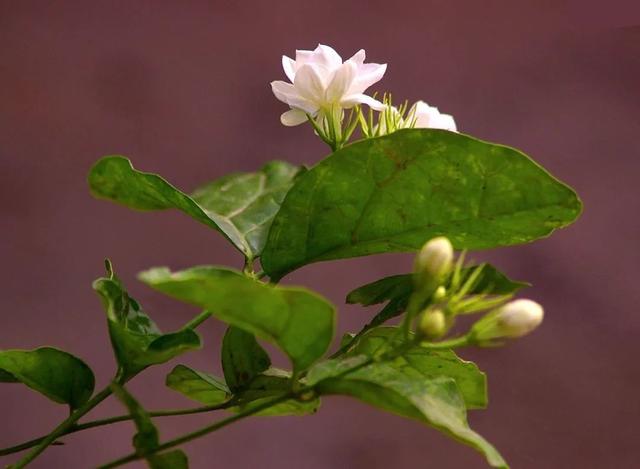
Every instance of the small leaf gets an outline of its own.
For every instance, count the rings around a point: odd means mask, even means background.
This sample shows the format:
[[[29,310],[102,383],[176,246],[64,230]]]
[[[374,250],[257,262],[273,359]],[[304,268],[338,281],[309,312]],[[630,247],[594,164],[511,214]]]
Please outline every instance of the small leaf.
[[[180,450],[174,450],[167,452],[158,454],[154,453],[160,443],[159,438],[159,434],[149,415],[139,403],[125,388],[114,383],[112,383],[111,387],[115,396],[124,404],[136,425],[137,431],[133,438],[133,443],[137,454],[145,457],[151,469],[188,469],[188,461],[184,452]]]
[[[410,297],[413,292],[413,283],[412,274],[402,274],[384,278],[360,287],[350,292],[347,296],[346,302],[350,304],[361,304],[365,306],[388,302],[384,309],[373,319],[372,326],[377,326],[402,313],[406,309]],[[525,282],[511,280],[504,274],[490,264],[485,263],[464,268],[461,273],[461,283],[463,284],[476,268],[482,267],[479,277],[473,287],[469,290],[468,295],[484,294],[491,295],[506,295],[514,293],[521,289],[530,285]],[[448,288],[451,281],[450,277],[444,285]]]
[[[303,288],[276,286],[248,278],[236,271],[210,266],[202,266],[172,273],[166,268],[157,268],[142,272],[139,276],[141,280],[157,290],[179,300],[202,307],[210,311],[219,319],[277,345],[288,355],[297,371],[304,371],[327,351],[333,337],[335,314],[333,306],[324,298]]]
[[[8,350],[0,351],[0,382],[20,382],[44,395],[55,402],[69,405],[72,410],[78,408],[89,400],[93,393],[95,382],[94,374],[88,366],[83,361],[68,353],[51,347],[43,347],[31,351],[21,350]]]
[[[273,222],[262,257],[263,270],[275,280],[300,267],[314,262],[391,252],[416,251],[430,238],[440,235],[447,236],[457,249],[484,249],[525,243],[550,235],[554,230],[572,223],[580,214],[581,204],[575,193],[522,153],[514,149],[481,141],[462,134],[433,129],[405,129],[386,136],[359,141],[336,152],[299,177],[289,192]]]
[[[360,355],[322,362],[310,370],[307,378],[310,385],[315,385],[320,395],[338,394],[351,396],[384,410],[409,418],[419,420],[468,445],[483,453],[491,466],[506,469],[507,464],[494,447],[478,434],[469,428],[466,418],[465,404],[455,379],[444,376],[432,376],[422,373],[422,369],[401,360],[383,361],[366,364],[367,356]]]
[[[270,367],[271,363],[270,357],[267,353],[257,342],[254,335],[236,327],[230,326],[227,330],[223,340],[222,349],[222,365],[226,382],[230,389],[235,392],[241,389],[247,385],[258,375]]]
[[[135,300],[129,296],[119,280],[115,275],[109,262],[107,270],[109,277],[96,280],[93,284],[93,288],[100,295],[107,313],[107,319],[111,340],[118,363],[124,371],[126,376],[132,376],[148,366],[163,363],[187,351],[200,348],[201,344],[199,335],[191,329],[185,329],[173,333],[163,334]]]
[[[166,381],[166,385],[171,389],[178,392],[191,399],[206,405],[215,405],[220,404],[228,400],[231,394],[229,388],[220,380],[212,375],[192,369],[183,365],[177,365],[167,376]]]
[[[92,194],[96,197],[111,200],[137,210],[161,210],[175,208],[204,224],[219,231],[241,251],[247,258],[252,259],[260,255],[274,216],[294,179],[301,169],[281,161],[275,161],[267,164],[260,171],[252,173],[237,173],[226,176],[198,189],[190,196],[176,188],[158,175],[137,171],[126,157],[114,155],[105,157],[98,161],[90,171],[88,179]]]

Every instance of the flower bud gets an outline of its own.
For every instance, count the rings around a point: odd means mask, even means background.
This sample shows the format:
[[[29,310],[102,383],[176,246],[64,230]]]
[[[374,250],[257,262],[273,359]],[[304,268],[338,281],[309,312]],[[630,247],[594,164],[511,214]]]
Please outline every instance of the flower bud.
[[[446,289],[445,287],[441,285],[435,291],[433,295],[433,301],[436,302],[442,301],[446,296]]]
[[[452,245],[446,237],[441,236],[432,239],[425,244],[416,256],[414,270],[420,277],[424,276],[431,279],[438,279],[449,273],[451,269],[454,254]]]
[[[420,318],[418,325],[418,334],[425,338],[432,339],[441,337],[446,331],[446,319],[444,313],[439,309],[426,309]]]
[[[517,338],[528,334],[540,325],[543,319],[544,314],[542,306],[532,300],[524,299],[520,299],[509,302],[498,309],[488,314],[473,325],[471,332],[474,338],[481,343],[494,339],[509,338]]]

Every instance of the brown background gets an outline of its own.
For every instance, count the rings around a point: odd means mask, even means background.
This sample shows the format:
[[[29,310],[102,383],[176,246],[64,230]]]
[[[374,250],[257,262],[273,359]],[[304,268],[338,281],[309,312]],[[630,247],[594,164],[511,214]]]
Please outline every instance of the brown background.
[[[180,268],[200,263],[240,265],[241,258],[215,233],[176,212],[141,214],[89,197],[84,178],[91,164],[103,154],[120,153],[130,156],[139,168],[160,173],[185,190],[233,170],[250,170],[275,157],[311,164],[327,153],[308,127],[283,128],[277,117],[286,108],[271,96],[269,81],[284,78],[279,55],[325,42],[347,57],[363,46],[372,61],[389,63],[388,73],[377,89],[393,91],[398,99],[423,99],[454,115],[463,132],[521,148],[579,191],[587,209],[577,224],[535,244],[474,255],[475,259],[490,259],[514,277],[531,280],[535,285],[528,294],[546,305],[545,326],[528,338],[498,350],[467,351],[490,375],[491,406],[470,415],[471,423],[503,452],[514,468],[631,468],[640,465],[638,385],[638,252],[640,96],[640,21],[637,2],[493,1],[336,2],[18,1],[0,0],[0,348],[30,348],[46,344],[61,347],[86,359],[97,373],[99,387],[107,382],[113,363],[101,309],[89,283],[102,273],[102,258],[109,255],[134,294],[167,331],[185,321],[195,310],[164,298],[135,281],[136,272],[156,264]],[[482,458],[434,431],[343,398],[327,398],[319,414],[308,418],[252,419],[186,446],[194,468],[482,468]],[[409,255],[388,255],[308,266],[286,279],[311,286],[340,304],[350,287],[409,268]],[[66,410],[17,385],[0,386],[0,446],[16,443],[52,428]],[[130,452],[131,426],[123,424],[66,438],[69,446],[52,448],[32,466],[38,468],[85,468]],[[149,408],[186,406],[189,402],[164,389],[163,378],[171,364],[141,375],[130,387]],[[219,373],[217,352],[223,324],[211,322],[204,329],[208,347],[181,360],[202,369]],[[208,422],[213,415],[161,420],[163,438],[168,438]],[[355,330],[373,311],[341,306],[340,330]],[[123,413],[119,405],[110,399],[93,416]]]

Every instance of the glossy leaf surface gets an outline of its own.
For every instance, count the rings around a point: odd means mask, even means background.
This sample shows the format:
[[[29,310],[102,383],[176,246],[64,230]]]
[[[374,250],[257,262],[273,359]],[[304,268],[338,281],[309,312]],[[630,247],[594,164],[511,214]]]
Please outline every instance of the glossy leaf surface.
[[[178,392],[191,399],[206,405],[213,405],[220,404],[228,400],[231,395],[231,391],[223,381],[210,374],[198,371],[184,365],[178,365],[166,376],[166,385],[171,389]]]
[[[43,347],[33,350],[6,350],[0,351],[0,382],[20,382],[58,403],[67,404],[73,409],[79,407],[90,399],[93,393],[95,382],[94,374],[89,367],[83,361],[68,353],[51,347]]]
[[[155,289],[175,298],[211,311],[214,316],[221,320],[275,344],[287,354],[297,370],[305,370],[326,352],[333,336],[334,326],[334,308],[327,300],[308,290],[301,288],[269,285],[246,277],[238,272],[213,266],[202,266],[172,273],[166,268],[155,268],[140,274],[140,279]]]
[[[440,377],[447,377],[455,380],[467,408],[472,409],[486,408],[488,401],[486,375],[472,362],[462,360],[451,350],[429,350],[419,346],[415,346],[393,361],[395,365],[404,369],[407,374],[413,374],[416,380],[429,379]],[[395,346],[399,345],[398,341],[400,336],[395,335],[397,327],[379,327],[369,331],[354,344],[347,353],[347,356],[356,356],[361,355],[372,356],[384,346],[390,338],[396,337]]]
[[[127,158],[118,155],[104,157],[96,163],[89,173],[89,184],[93,195],[99,198],[108,199],[134,209],[143,210],[152,210],[177,209],[206,225],[219,231],[228,239],[248,258],[252,259],[260,255],[273,218],[300,168],[281,161],[275,161],[267,164],[259,171],[252,173],[239,173],[228,175],[199,188],[191,195],[181,191],[156,174],[142,172],[135,169]]]
[[[455,363],[452,356],[411,353],[394,359],[370,362],[368,355],[352,355],[339,359],[322,362],[311,369],[307,378],[308,384],[315,385],[320,395],[335,394],[348,395],[387,411],[406,417],[421,421],[474,448],[484,454],[491,467],[506,468],[506,463],[494,447],[481,436],[469,428],[466,417],[465,400],[460,389],[460,382],[464,381],[460,373],[476,374],[478,370],[470,369],[465,372],[460,363]],[[449,377],[446,373],[451,373],[454,377]]]
[[[383,137],[364,140],[347,146],[333,154],[299,177],[287,195],[273,223],[262,257],[263,269],[276,280],[295,269],[313,262],[389,252],[416,251],[428,240],[437,235],[447,236],[457,249],[484,249],[523,243],[543,237],[575,220],[582,207],[575,193],[522,153],[514,149],[481,141],[461,134],[433,129],[405,129]]]
[[[171,333],[163,334],[135,300],[130,297],[120,281],[114,274],[110,263],[106,263],[108,277],[97,279],[92,286],[100,296],[107,314],[107,319],[112,345],[119,365],[123,368],[125,375],[130,376],[151,365],[163,363],[187,351],[200,348],[201,344],[199,335],[191,329],[185,329]]]
[[[258,375],[269,368],[271,364],[270,358],[266,351],[262,348],[256,340],[253,334],[236,327],[230,326],[224,336],[221,355],[224,374],[227,385],[235,392],[245,387]]]

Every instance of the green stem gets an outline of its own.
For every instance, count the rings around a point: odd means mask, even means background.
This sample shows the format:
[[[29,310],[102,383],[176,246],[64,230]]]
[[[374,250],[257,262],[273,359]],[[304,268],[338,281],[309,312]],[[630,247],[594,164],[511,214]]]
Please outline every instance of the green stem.
[[[233,400],[220,404],[182,409],[165,410],[149,412],[149,417],[161,417],[196,414],[225,409],[236,404]],[[93,428],[130,420],[134,417],[127,414],[92,421],[75,425],[68,429],[61,437],[70,434]],[[6,455],[21,451],[37,445],[47,437],[43,436],[20,444],[12,447],[0,449],[0,456]],[[53,445],[62,443],[53,442]]]
[[[466,346],[471,345],[471,340],[470,336],[466,335],[460,337],[434,343],[430,342],[423,342],[419,345],[423,348],[426,348],[432,350],[452,349]]]
[[[27,454],[19,461],[14,465],[9,467],[13,469],[21,469],[38,457],[48,446],[52,444],[62,435],[75,425],[78,420],[105,399],[112,394],[110,387],[108,386],[95,395],[88,401],[80,407],[75,410],[70,416],[61,423],[50,433],[38,443],[32,451]]]
[[[169,449],[213,432],[226,426],[287,400],[314,390],[324,379],[311,386],[302,387],[295,392],[290,392],[279,397],[225,419],[219,421],[192,432],[159,445],[154,450],[143,455],[135,452],[99,467],[98,469],[111,469],[149,456]],[[397,348],[380,357],[379,360],[393,359],[401,355],[406,351],[415,345],[414,340],[403,344]],[[357,365],[327,379],[334,379],[339,378],[363,368],[373,363],[375,359],[370,358]]]
[[[199,314],[183,326],[182,330],[190,329],[194,329],[196,328],[205,321],[212,316],[213,313],[207,310],[204,310]]]
[[[127,463],[147,457],[151,454],[154,454],[169,449],[205,435],[264,410],[293,397],[293,394],[289,393],[229,417],[221,420],[190,433],[166,442],[156,447],[152,452],[142,455],[134,452],[126,456],[99,467],[99,469],[108,469],[120,466]]]

